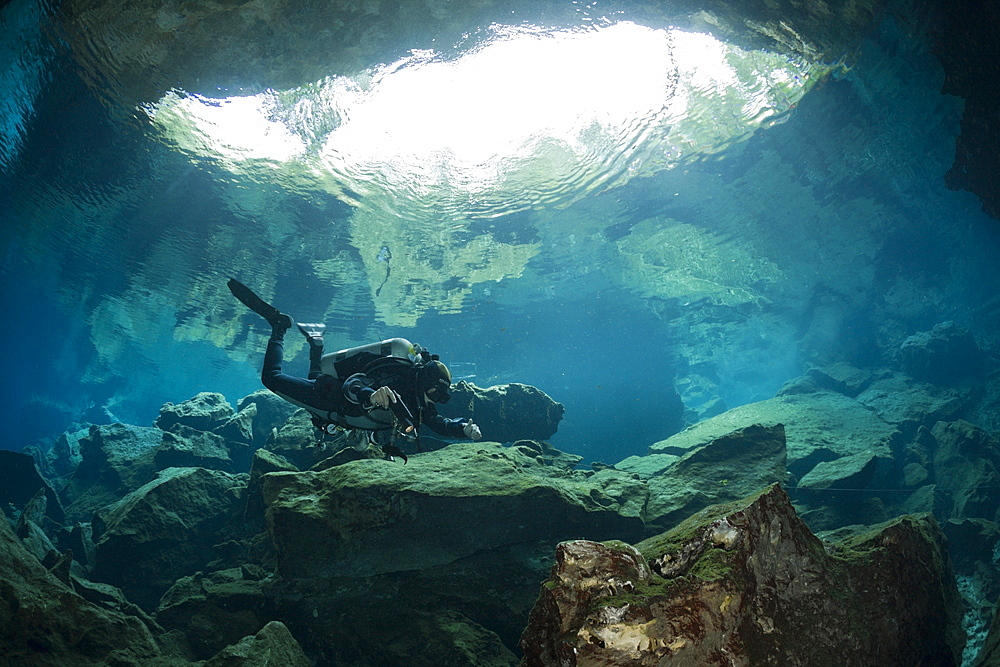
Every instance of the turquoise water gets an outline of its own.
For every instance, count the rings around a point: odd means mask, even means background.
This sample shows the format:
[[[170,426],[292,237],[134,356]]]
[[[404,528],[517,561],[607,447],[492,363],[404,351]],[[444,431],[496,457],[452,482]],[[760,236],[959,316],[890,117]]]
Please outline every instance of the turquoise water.
[[[219,66],[216,86],[204,80],[211,67],[187,76],[175,53],[157,67],[155,52],[136,57],[122,32],[83,39],[76,25],[53,5],[19,0],[3,7],[4,150],[0,157],[3,227],[2,302],[9,364],[0,417],[0,444],[12,449],[54,438],[73,421],[151,422],[161,404],[220,390],[233,402],[256,389],[265,331],[227,292],[224,281],[235,275],[300,321],[325,321],[331,349],[399,335],[421,343],[480,386],[511,382],[534,384],[567,407],[555,444],[592,460],[612,461],[643,452],[678,428],[662,415],[676,386],[693,422],[711,405],[732,407],[769,397],[812,364],[844,360],[863,367],[887,364],[903,337],[950,319],[972,329],[984,348],[992,344],[997,316],[984,305],[1000,281],[993,258],[998,228],[970,193],[945,189],[943,177],[953,158],[963,100],[940,93],[943,72],[907,19],[888,15],[842,60],[779,54],[678,29],[640,4],[606,13],[556,2],[540,25],[537,11],[515,10],[508,27],[484,22],[458,29],[469,16],[425,17],[410,45],[386,27],[385,43],[328,55],[328,70],[312,55],[251,79]],[[296,341],[290,367],[305,374],[305,349]],[[392,252],[388,279],[382,247]]]

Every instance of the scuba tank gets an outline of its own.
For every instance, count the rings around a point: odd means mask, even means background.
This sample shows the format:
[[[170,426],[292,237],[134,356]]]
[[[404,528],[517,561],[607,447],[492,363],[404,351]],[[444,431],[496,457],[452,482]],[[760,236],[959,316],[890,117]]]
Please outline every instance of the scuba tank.
[[[343,380],[363,370],[365,366],[376,359],[390,357],[405,359],[415,363],[421,358],[421,347],[399,337],[343,350],[323,355],[321,362],[322,374]]]

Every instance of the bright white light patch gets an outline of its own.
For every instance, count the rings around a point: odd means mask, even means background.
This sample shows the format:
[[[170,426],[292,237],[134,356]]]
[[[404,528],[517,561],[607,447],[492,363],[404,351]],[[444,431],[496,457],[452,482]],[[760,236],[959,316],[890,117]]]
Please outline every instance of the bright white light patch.
[[[346,112],[348,120],[329,137],[326,150],[360,162],[400,158],[419,161],[429,158],[459,163],[462,168],[479,170],[484,178],[492,176],[487,164],[498,158],[517,155],[532,142],[545,138],[585,151],[583,134],[596,126],[615,135],[660,112],[669,98],[673,70],[668,33],[623,23],[598,30],[557,33],[528,32],[506,35],[454,61],[424,60],[418,55],[409,62],[378,73],[369,93]]]
[[[707,36],[622,23],[558,31],[492,26],[489,38],[451,59],[431,51],[416,51],[401,61],[352,77],[339,76],[289,91],[220,100],[174,94],[147,110],[180,147],[221,160],[235,170],[253,169],[253,163],[289,167],[283,174],[289,179],[306,178],[351,202],[421,218],[448,220],[493,216],[533,207],[567,204],[596,191],[719,149],[794,105],[807,88],[811,65],[774,54],[743,51]]]

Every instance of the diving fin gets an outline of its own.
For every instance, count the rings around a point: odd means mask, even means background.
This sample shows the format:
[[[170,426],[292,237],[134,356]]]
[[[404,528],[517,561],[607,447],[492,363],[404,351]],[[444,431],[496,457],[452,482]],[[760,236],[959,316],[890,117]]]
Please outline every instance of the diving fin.
[[[292,322],[290,316],[281,313],[275,308],[263,300],[248,287],[236,280],[231,278],[227,284],[230,290],[237,299],[250,309],[265,319],[273,327],[282,327],[286,329],[290,327]]]
[[[323,335],[325,328],[325,324],[319,323],[297,323],[298,328],[307,340],[310,346],[322,348],[324,344]]]

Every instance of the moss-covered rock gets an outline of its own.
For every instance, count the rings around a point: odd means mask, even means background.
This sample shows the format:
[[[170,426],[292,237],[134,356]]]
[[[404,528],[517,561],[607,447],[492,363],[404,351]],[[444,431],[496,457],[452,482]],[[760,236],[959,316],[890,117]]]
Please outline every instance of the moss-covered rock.
[[[704,509],[668,532],[635,545],[575,542],[560,544],[551,577],[543,586],[521,642],[527,665],[781,664],[786,665],[827,664],[834,655],[838,664],[959,664],[964,640],[960,625],[961,607],[940,529],[932,517],[904,517],[835,545],[823,545],[797,517],[786,494],[776,485],[740,501]]]
[[[879,418],[872,411],[857,401],[835,392],[821,391],[804,394],[785,395],[735,408],[696,424],[673,436],[650,447],[650,453],[681,454],[740,428],[756,424],[768,426],[783,424],[785,428],[788,468],[795,476],[802,477],[818,463],[869,450],[882,457],[889,457],[896,427]]]
[[[214,392],[201,392],[192,398],[177,404],[167,403],[162,406],[158,416],[153,425],[165,431],[170,430],[177,424],[181,424],[197,430],[208,431],[221,427],[233,417],[235,413],[232,407],[221,393]]]
[[[546,538],[557,541],[565,536],[586,534],[598,537],[636,535],[643,529],[640,514],[645,492],[640,482],[621,472],[621,486],[592,484],[583,476],[546,474],[551,468],[495,443],[458,444],[412,457],[408,465],[381,460],[355,461],[319,472],[273,473],[262,478],[269,532],[278,551],[280,574],[288,578],[347,576],[355,577],[422,568],[448,563],[482,550]]]
[[[785,481],[787,477],[785,431],[782,423],[770,426],[752,425],[722,434],[684,454],[647,482],[650,494],[644,513],[647,530],[668,529],[688,516],[710,505],[737,499],[768,484]]]
[[[212,547],[220,541],[220,532],[237,512],[242,512],[241,496],[245,485],[245,478],[202,468],[171,468],[160,472],[154,480],[100,511],[95,517],[96,552],[93,573],[94,578],[120,587],[132,601],[147,610],[153,609],[162,594],[180,577],[201,569],[216,556]]]
[[[504,443],[519,440],[546,440],[556,433],[564,412],[564,406],[533,386],[517,383],[481,388],[463,380],[453,386],[449,403],[438,407],[441,414],[447,417],[469,417],[481,427],[484,437],[490,440]]]

